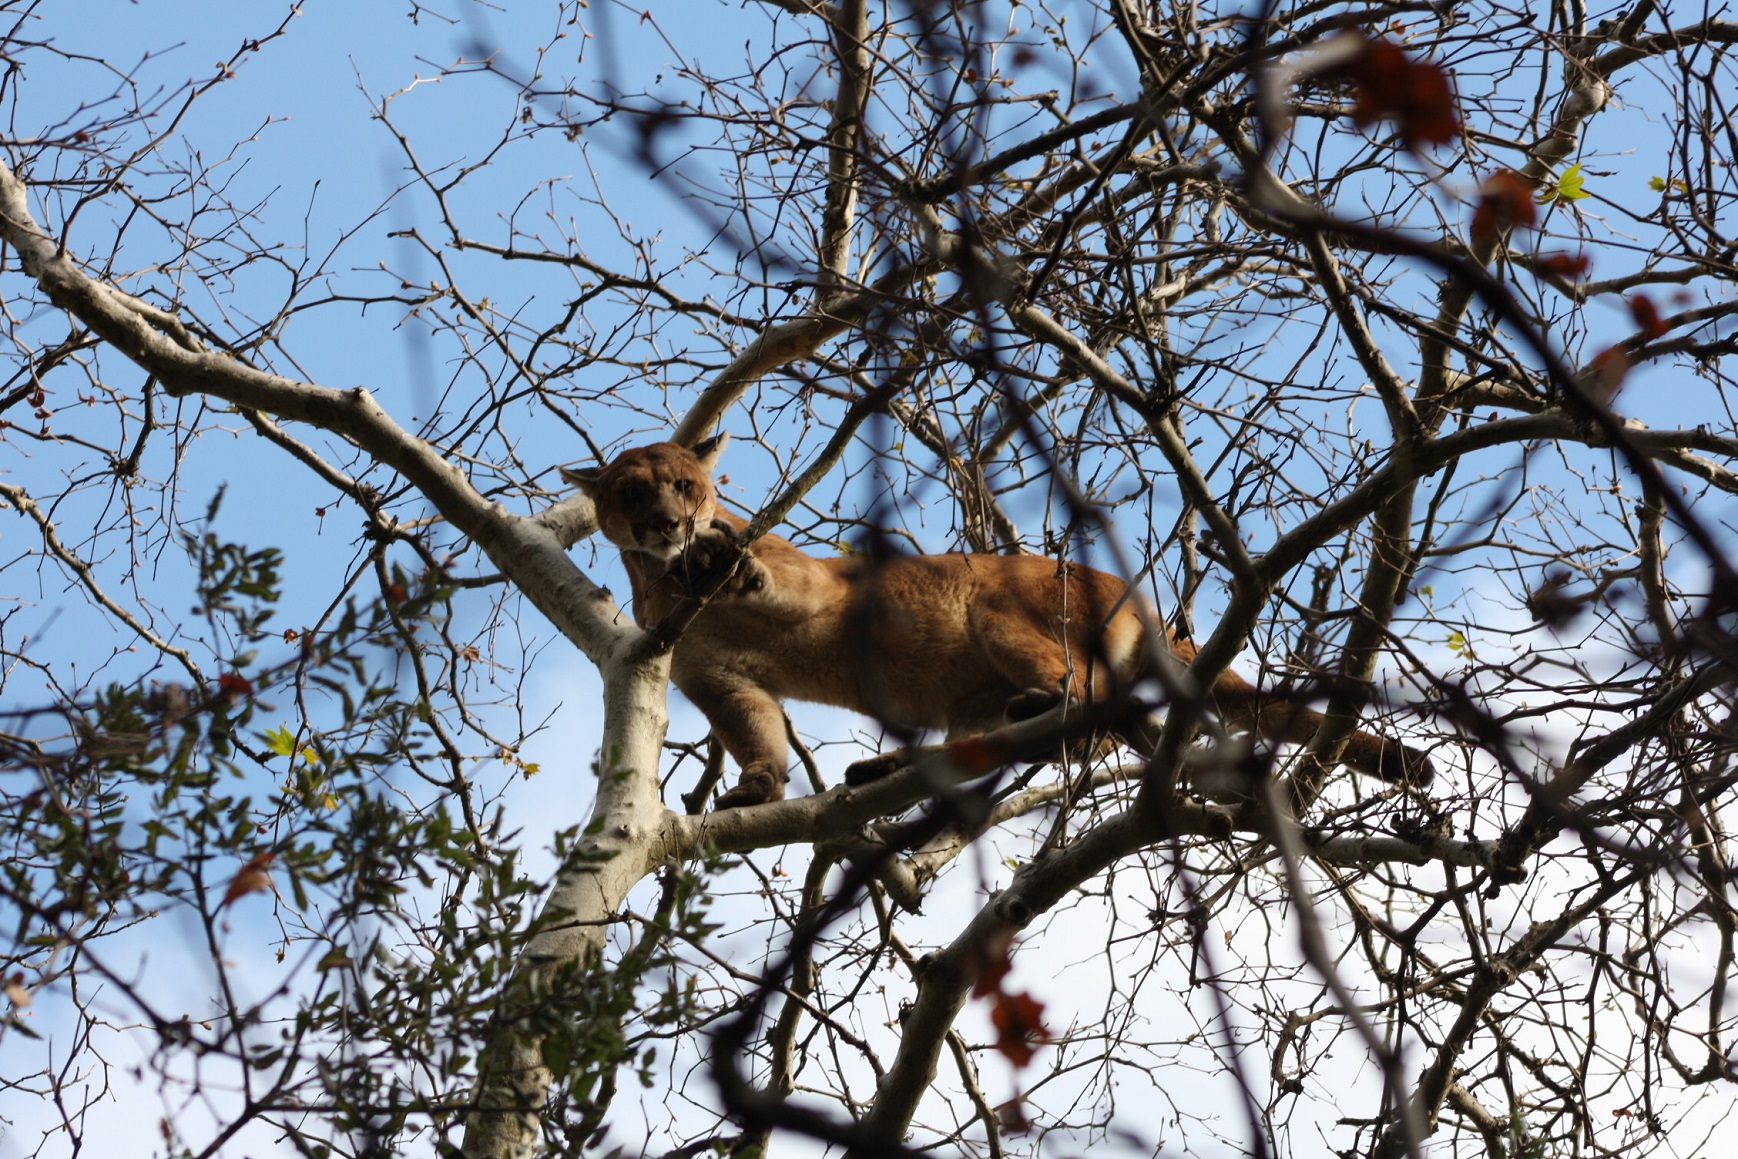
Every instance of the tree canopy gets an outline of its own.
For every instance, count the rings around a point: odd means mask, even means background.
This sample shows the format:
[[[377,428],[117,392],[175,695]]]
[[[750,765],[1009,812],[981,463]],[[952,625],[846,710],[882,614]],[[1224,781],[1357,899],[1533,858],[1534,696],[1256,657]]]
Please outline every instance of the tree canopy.
[[[1729,836],[1738,664],[1734,69],[1738,22],[1686,4],[1298,3],[754,0],[739,5],[411,2],[407,11],[0,2],[0,358],[0,986],[0,1154],[55,1156],[119,1146],[168,1155],[1003,1154],[1698,1155],[1731,1126],[1735,885]],[[1190,649],[1116,712],[1158,710],[1141,748],[1095,749],[1055,713],[916,757],[873,785],[842,785],[848,762],[925,738],[796,703],[791,800],[710,812],[726,762],[700,717],[667,698],[671,647],[707,597],[641,630],[616,556],[557,469],[725,429],[724,497],[811,554],[1029,553],[1126,577]],[[1200,693],[1227,667],[1325,720],[1305,745],[1228,731]],[[1430,783],[1360,779],[1337,762],[1358,727],[1430,754]]]

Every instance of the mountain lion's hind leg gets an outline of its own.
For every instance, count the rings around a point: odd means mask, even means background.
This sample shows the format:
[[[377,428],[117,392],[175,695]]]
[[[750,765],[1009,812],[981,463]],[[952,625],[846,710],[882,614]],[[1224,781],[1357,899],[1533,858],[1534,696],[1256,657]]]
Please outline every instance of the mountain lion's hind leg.
[[[1066,645],[1056,637],[1054,628],[1042,629],[1011,617],[998,617],[981,628],[980,647],[985,657],[1015,691],[999,707],[1003,720],[1013,722],[1031,719],[1053,709],[1066,698],[1078,704],[1106,696],[1119,683],[1102,648],[1071,640]],[[985,722],[985,729],[995,724]]]

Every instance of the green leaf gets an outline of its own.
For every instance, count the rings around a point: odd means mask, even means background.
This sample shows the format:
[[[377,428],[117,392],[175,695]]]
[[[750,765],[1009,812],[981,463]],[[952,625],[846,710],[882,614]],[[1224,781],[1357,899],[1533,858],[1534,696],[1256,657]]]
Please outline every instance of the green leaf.
[[[354,964],[346,949],[340,946],[334,946],[321,957],[317,964],[316,968],[321,971],[351,967]]]
[[[264,738],[267,748],[273,753],[283,756],[290,756],[295,750],[295,736],[285,725],[266,731]]]
[[[545,1066],[557,1076],[565,1076],[572,1058],[572,1043],[552,1036],[542,1042],[540,1052]]]
[[[1573,201],[1590,196],[1583,188],[1584,178],[1581,165],[1577,163],[1566,170],[1554,181],[1543,186],[1536,195],[1539,202],[1547,204],[1557,200]]]
[[[28,1038],[35,1040],[41,1040],[41,1035],[34,1030],[22,1019],[15,1013],[9,1013],[0,1024]]]
[[[1648,184],[1650,189],[1656,192],[1662,192],[1667,188],[1665,179],[1657,175],[1650,178]]]

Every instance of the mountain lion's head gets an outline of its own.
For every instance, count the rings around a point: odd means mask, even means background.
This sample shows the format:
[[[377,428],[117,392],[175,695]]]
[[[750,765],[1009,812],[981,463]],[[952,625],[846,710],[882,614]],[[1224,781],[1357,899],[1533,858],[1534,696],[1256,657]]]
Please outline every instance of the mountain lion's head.
[[[624,552],[638,552],[664,562],[672,561],[688,547],[698,528],[707,528],[718,511],[711,473],[729,436],[721,434],[698,444],[692,450],[668,441],[625,451],[604,467],[561,469],[562,478],[580,488],[595,504],[599,527],[606,538]]]

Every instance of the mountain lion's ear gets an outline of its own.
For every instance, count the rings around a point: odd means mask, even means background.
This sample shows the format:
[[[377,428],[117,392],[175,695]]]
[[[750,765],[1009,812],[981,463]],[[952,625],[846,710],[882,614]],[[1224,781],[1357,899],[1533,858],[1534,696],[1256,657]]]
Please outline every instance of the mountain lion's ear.
[[[564,481],[576,487],[589,496],[594,495],[603,470],[603,467],[570,468],[564,467],[559,470],[560,476]]]
[[[719,434],[698,443],[693,447],[693,453],[703,466],[711,473],[729,440],[728,432],[720,432]]]

